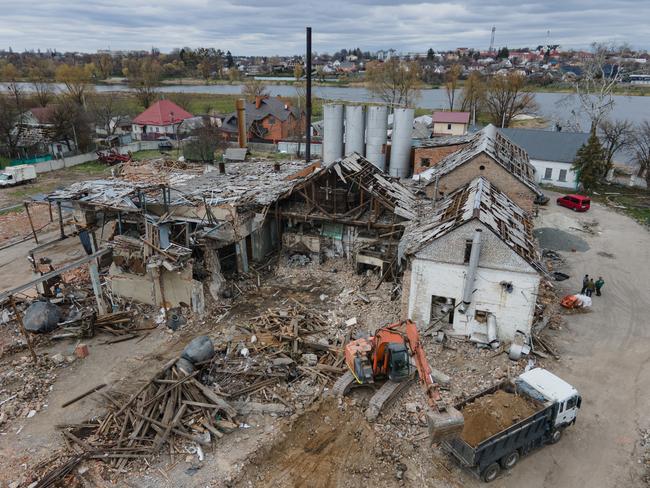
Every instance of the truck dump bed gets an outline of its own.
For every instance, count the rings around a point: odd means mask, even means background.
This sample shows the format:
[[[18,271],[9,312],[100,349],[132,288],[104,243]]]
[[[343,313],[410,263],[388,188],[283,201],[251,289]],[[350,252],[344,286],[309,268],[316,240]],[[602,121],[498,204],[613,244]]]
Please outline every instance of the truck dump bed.
[[[492,420],[488,417],[504,414],[504,423],[509,426],[495,432],[494,425],[481,425],[481,412],[473,412],[465,417],[465,429],[462,436],[442,443],[465,467],[477,467],[479,471],[514,450],[543,438],[550,426],[554,405],[548,402],[544,403],[527,395],[523,392],[519,392],[520,398],[512,396],[514,401],[511,412],[509,406],[504,405],[504,399],[515,392],[515,387],[510,381],[503,381],[454,406],[463,413],[464,409],[470,410],[473,404],[484,411],[487,420]],[[525,409],[524,402],[530,406]]]

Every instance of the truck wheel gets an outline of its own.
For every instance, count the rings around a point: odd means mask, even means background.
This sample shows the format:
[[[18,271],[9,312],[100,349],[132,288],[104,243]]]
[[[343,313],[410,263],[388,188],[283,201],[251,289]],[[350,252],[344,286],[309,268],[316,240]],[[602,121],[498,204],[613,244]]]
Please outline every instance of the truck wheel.
[[[558,443],[562,436],[562,429],[558,429],[553,431],[550,437],[549,444],[553,444]]]
[[[519,452],[516,450],[501,458],[500,462],[501,468],[508,470],[513,468],[518,462],[520,457]]]
[[[499,463],[493,463],[486,468],[483,472],[482,477],[483,481],[487,483],[494,481],[497,477],[500,471]]]

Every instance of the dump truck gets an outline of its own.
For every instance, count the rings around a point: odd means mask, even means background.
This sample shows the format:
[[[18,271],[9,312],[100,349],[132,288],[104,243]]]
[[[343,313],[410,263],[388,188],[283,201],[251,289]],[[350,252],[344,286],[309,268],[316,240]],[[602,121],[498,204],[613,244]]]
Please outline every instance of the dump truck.
[[[17,165],[4,168],[0,173],[0,187],[7,187],[25,183],[31,182],[36,180],[36,172],[34,167],[30,165]]]
[[[443,441],[442,446],[465,467],[486,482],[494,481],[499,475],[502,469],[508,470],[514,467],[522,456],[541,446],[557,443],[560,439],[565,428],[575,423],[578,411],[581,405],[581,397],[576,388],[550,372],[541,368],[535,368],[518,376],[514,381],[507,380],[493,386],[455,405],[458,410],[464,415],[465,425],[463,432],[460,436]],[[512,421],[506,428],[489,430],[495,425],[480,425],[480,414],[485,413],[486,424],[493,422],[498,426],[500,407],[504,407],[497,397],[507,397],[515,400],[512,405],[505,405],[503,416]],[[522,403],[522,408],[517,409],[516,402]]]

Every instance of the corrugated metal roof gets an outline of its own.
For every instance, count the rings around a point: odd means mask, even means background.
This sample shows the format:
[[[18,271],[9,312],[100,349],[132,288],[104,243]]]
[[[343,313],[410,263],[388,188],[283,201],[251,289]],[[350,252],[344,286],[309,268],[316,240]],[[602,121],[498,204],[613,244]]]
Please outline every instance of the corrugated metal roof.
[[[542,271],[536,245],[532,234],[533,226],[532,219],[519,207],[502,192],[495,187],[485,178],[479,177],[463,187],[453,192],[446,198],[436,203],[434,210],[421,213],[421,217],[408,224],[399,245],[399,253],[400,257],[414,254],[424,246],[473,219],[478,219],[495,233],[500,239],[538,271]]]
[[[589,140],[589,133],[573,132],[565,132],[538,130],[511,128],[498,129],[502,134],[525,150],[531,159],[547,161],[571,163],[575,160],[578,150]]]

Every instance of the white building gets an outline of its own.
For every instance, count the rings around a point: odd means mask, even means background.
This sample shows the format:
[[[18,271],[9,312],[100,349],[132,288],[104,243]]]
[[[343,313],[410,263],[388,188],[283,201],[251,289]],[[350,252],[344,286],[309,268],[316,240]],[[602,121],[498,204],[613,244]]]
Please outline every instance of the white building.
[[[576,173],[571,169],[578,151],[589,139],[589,133],[567,132],[512,128],[498,129],[509,139],[527,152],[530,162],[535,168],[535,179],[537,183],[576,189],[578,184]]]
[[[435,208],[426,216],[409,224],[399,244],[399,255],[402,263],[406,262],[403,296],[409,300],[403,304],[403,313],[422,327],[435,322],[447,325],[449,333],[471,337],[487,343],[487,320],[496,319],[496,336],[502,340],[512,340],[518,330],[528,334],[532,326],[541,268],[532,234],[532,222],[525,212],[481,176],[438,202]]]

